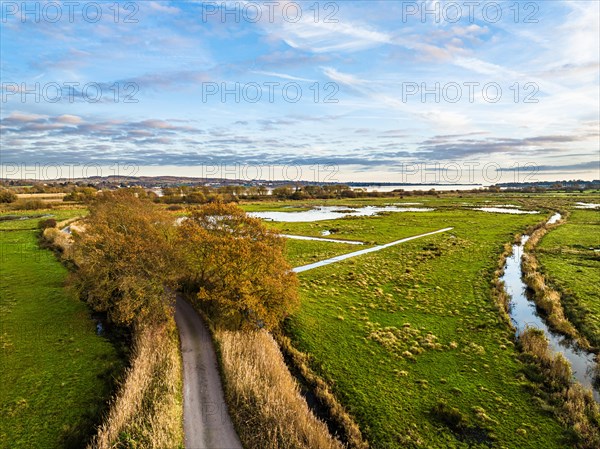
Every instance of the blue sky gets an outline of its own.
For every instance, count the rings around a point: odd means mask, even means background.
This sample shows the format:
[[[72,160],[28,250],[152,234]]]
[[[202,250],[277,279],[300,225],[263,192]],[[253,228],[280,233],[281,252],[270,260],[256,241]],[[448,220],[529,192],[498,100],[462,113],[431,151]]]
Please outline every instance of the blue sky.
[[[3,174],[19,176],[27,169],[53,178],[55,174],[113,174],[260,177],[316,180],[414,182],[509,182],[513,180],[599,178],[600,16],[598,1],[481,2],[474,8],[467,2],[358,1],[334,2],[157,2],[81,2],[71,10],[62,2],[2,2],[1,43],[2,111],[0,116]],[[97,3],[102,14],[96,22]]]

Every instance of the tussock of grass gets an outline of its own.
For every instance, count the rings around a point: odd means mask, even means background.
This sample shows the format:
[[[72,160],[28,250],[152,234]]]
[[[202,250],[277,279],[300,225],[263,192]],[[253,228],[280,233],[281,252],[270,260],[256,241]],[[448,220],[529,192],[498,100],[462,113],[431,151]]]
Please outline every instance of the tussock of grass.
[[[428,350],[441,350],[442,346],[437,340],[439,338],[430,332],[425,333],[424,331],[411,327],[411,323],[406,323],[400,328],[392,326],[381,327],[374,323],[366,322],[367,328],[370,332],[367,338],[371,340],[375,341],[393,353],[396,357],[405,358],[409,360],[414,360],[416,356]]]
[[[88,449],[128,448],[133,447],[159,449],[183,447],[182,410],[181,390],[182,386],[181,365],[177,338],[174,329],[169,329],[165,326],[156,326],[138,330],[135,335],[131,365],[118,392],[112,401],[109,412]]]
[[[300,392],[299,387],[287,368],[277,344],[266,331],[248,332],[236,332],[216,330],[214,336],[220,350],[226,390],[231,414],[243,443],[247,449],[281,449],[285,448],[310,449],[342,449],[342,444],[330,435],[326,425],[312,414]]]
[[[528,358],[535,364],[542,375],[544,388],[548,396],[548,401],[555,406],[554,411],[558,419],[568,428],[574,431],[576,438],[576,447],[583,449],[594,449],[600,447],[600,406],[594,401],[591,391],[584,388],[578,383],[573,381],[570,366],[567,360],[560,354],[553,355],[548,345],[548,341],[542,331],[534,328],[528,328],[521,335],[519,339],[521,348]]]
[[[55,249],[59,252],[66,256],[72,246],[72,238],[69,234],[62,232],[56,227],[46,228],[43,232],[42,236],[44,241],[51,247]]]

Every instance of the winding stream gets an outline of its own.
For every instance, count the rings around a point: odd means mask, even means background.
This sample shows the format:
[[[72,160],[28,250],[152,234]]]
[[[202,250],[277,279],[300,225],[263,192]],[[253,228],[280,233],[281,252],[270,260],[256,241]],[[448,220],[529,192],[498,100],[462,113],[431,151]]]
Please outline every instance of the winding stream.
[[[551,331],[542,317],[538,314],[535,303],[527,297],[527,287],[522,279],[522,261],[523,247],[530,236],[524,235],[519,244],[514,244],[512,248],[512,255],[505,260],[504,275],[500,278],[504,283],[506,292],[510,295],[509,314],[519,336],[527,327],[535,327],[543,331],[548,339],[550,348],[555,352],[561,353],[571,364],[573,375],[584,387],[592,389],[595,400],[600,403],[600,391],[593,387],[593,369],[595,365],[594,354],[581,349],[573,342],[561,335]],[[547,222],[552,225],[561,219],[560,214],[556,214]]]
[[[392,212],[396,213],[407,212],[430,212],[435,209],[422,207],[409,207],[387,206],[380,207],[372,206],[355,207],[350,208],[339,206],[319,206],[306,211],[298,212],[283,212],[277,211],[249,212],[248,215],[254,217],[277,222],[313,222],[327,220],[332,220],[351,217],[358,217],[373,216],[381,213]]]

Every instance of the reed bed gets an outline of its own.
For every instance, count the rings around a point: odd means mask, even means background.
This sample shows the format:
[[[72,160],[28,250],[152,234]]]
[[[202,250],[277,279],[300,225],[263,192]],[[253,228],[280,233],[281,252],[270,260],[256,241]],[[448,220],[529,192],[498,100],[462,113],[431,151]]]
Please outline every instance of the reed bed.
[[[243,332],[216,330],[213,335],[219,347],[226,393],[231,414],[245,449],[340,449],[344,447],[339,441],[331,436],[325,423],[316,418],[301,395],[299,386],[287,368],[280,350],[272,336],[265,331]]]
[[[158,449],[183,448],[182,407],[182,378],[181,361],[175,329],[164,325],[144,328],[135,332],[132,356],[122,384],[111,402],[109,411],[87,449],[139,448]]]

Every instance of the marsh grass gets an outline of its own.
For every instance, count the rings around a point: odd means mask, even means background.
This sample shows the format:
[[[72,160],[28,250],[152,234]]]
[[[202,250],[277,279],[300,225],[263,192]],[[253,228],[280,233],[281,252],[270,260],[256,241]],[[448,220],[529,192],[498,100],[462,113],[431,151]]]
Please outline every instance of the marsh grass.
[[[498,279],[510,247],[514,235],[539,222],[540,216],[503,216],[455,208],[441,199],[435,199],[437,211],[425,214],[400,214],[335,221],[339,237],[381,243],[443,227],[455,226],[449,233],[415,241],[301,274],[302,307],[286,325],[286,332],[301,355],[291,366],[306,366],[306,371],[322,380],[330,394],[360,427],[360,434],[374,448],[441,447],[459,447],[470,442],[492,442],[498,446],[564,448],[564,429],[533,400],[534,385],[522,372],[507,311],[507,298]],[[430,413],[440,399],[467,417],[474,440],[451,429]],[[315,234],[335,223],[272,223],[290,233]],[[306,382],[314,392],[316,382]],[[523,415],[528,416],[528,428],[523,423]]]
[[[550,286],[546,278],[541,271],[540,264],[536,256],[536,248],[542,238],[546,235],[549,230],[557,227],[558,225],[549,226],[545,225],[535,230],[531,235],[529,241],[524,245],[525,250],[522,261],[523,279],[532,292],[534,301],[538,308],[542,310],[551,329],[569,337],[576,341],[581,348],[588,349],[592,347],[586,337],[580,334],[576,328],[568,319],[565,314],[561,299],[561,294]]]
[[[239,332],[216,330],[214,336],[219,348],[229,409],[244,447],[250,449],[343,449],[342,444],[330,435],[326,425],[314,416],[300,392],[300,387],[288,370],[278,346],[272,336],[265,331]]]
[[[369,447],[369,443],[365,440],[359,427],[355,420],[338,400],[326,380],[316,374],[310,366],[310,357],[306,354],[296,349],[289,338],[282,334],[277,334],[276,338],[282,350],[293,370],[297,372],[302,381],[307,384],[310,389],[315,396],[320,406],[326,410],[327,417],[331,425],[336,428],[339,433],[340,438],[349,449],[365,449]]]
[[[564,313],[569,320],[596,350],[600,350],[600,251],[600,216],[600,211],[588,210],[574,210],[569,214],[565,223],[545,235],[536,247],[534,253],[539,262],[539,270],[544,276],[547,284],[554,290],[560,293]],[[600,202],[597,198],[589,202]]]
[[[133,448],[163,449],[168,448],[183,448],[182,407],[182,375],[178,341],[174,327],[162,326],[154,326],[140,329],[135,332],[132,354],[129,367],[119,388],[110,405],[110,409],[92,442],[88,445],[88,449]]]
[[[553,354],[548,345],[548,340],[540,329],[528,328],[521,335],[519,339],[520,346],[525,356],[525,361],[533,364],[540,375],[547,402],[553,406],[552,410],[565,427],[572,430],[577,448],[586,449],[597,449],[600,445],[600,407],[595,401],[590,390],[583,388],[580,384],[573,381],[571,369],[569,364],[562,354]]]

